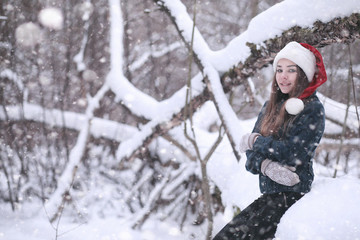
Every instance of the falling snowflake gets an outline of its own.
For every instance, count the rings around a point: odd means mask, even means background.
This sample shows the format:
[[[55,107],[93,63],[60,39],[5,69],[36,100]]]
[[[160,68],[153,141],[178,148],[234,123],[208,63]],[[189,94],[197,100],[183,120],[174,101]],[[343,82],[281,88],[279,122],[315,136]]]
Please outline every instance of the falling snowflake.
[[[32,22],[28,22],[22,24],[17,27],[15,32],[16,42],[20,45],[26,47],[33,47],[37,44],[41,42],[42,38],[41,30],[39,26],[36,24]]]
[[[82,16],[82,19],[85,21],[89,20],[90,17],[94,10],[94,6],[89,2],[85,2],[83,3],[78,6],[79,8],[79,10]]]
[[[58,30],[62,29],[63,25],[63,16],[61,10],[57,8],[46,8],[42,10],[41,10],[38,17],[41,24],[49,29]]]

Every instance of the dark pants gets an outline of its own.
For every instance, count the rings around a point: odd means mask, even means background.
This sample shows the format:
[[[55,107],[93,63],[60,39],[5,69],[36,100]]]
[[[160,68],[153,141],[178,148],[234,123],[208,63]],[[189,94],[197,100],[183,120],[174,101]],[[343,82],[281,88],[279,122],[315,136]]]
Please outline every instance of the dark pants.
[[[258,240],[273,239],[279,222],[281,218],[288,208],[289,208],[298,200],[303,196],[303,194],[292,192],[284,192],[286,193],[264,194],[242,211],[217,234],[213,240],[254,240]]]

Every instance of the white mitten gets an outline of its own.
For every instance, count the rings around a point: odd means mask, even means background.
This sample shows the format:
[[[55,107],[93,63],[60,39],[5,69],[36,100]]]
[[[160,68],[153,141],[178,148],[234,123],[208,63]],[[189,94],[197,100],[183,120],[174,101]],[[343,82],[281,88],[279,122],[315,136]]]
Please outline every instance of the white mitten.
[[[289,186],[293,186],[298,183],[300,182],[299,176],[295,173],[296,168],[285,165],[281,165],[280,163],[266,159],[261,163],[261,171],[264,175],[269,177],[272,180],[282,185]]]
[[[241,152],[245,152],[245,151],[250,149],[251,150],[256,139],[256,137],[261,136],[261,134],[257,133],[248,133],[244,135],[243,135],[241,139],[240,146],[240,150]]]

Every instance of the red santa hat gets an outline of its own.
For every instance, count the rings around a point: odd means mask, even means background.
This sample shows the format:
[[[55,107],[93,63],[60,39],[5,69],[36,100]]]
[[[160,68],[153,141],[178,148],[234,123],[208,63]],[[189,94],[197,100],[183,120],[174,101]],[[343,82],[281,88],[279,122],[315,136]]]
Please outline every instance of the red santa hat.
[[[314,47],[308,44],[304,43],[290,42],[277,54],[275,58],[273,64],[273,68],[275,72],[276,70],[277,64],[280,59],[285,58],[292,61],[298,65],[305,73],[309,82],[308,86],[298,98],[292,98],[287,100],[285,107],[288,113],[292,115],[296,115],[302,111],[304,107],[302,100],[312,95],[320,85],[327,81],[327,77],[322,57],[319,51]]]

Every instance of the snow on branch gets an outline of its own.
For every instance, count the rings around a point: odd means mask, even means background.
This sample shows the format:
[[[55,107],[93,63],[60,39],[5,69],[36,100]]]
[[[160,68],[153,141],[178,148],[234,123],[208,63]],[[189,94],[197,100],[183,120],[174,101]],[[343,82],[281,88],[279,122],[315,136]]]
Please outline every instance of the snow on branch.
[[[0,120],[6,120],[6,115],[12,121],[16,121],[27,120],[46,124],[50,126],[63,127],[79,131],[81,130],[86,121],[86,117],[85,114],[75,113],[77,112],[62,111],[58,109],[46,109],[41,106],[25,102],[24,102],[22,106],[6,106],[0,109]],[[90,134],[95,137],[102,137],[120,142],[129,139],[138,130],[131,126],[109,120],[93,117],[91,123],[90,130]],[[65,121],[61,120],[64,116]],[[5,108],[6,113],[4,111]]]
[[[143,208],[139,211],[137,211],[136,215],[131,217],[130,224],[133,228],[135,228],[142,225],[142,224],[151,213],[151,212],[157,208],[157,204],[156,202],[158,198],[162,195],[162,192],[169,180],[170,176],[170,174],[166,174],[168,175],[163,176],[162,180],[155,187],[150,194]]]
[[[129,70],[131,71],[135,71],[145,64],[144,63],[149,59],[149,57],[157,58],[161,57],[174,50],[182,46],[183,45],[179,42],[174,42],[176,43],[173,43],[168,46],[164,47],[160,50],[156,51],[146,52],[141,56],[140,56],[138,60],[137,60],[131,64],[130,63]]]
[[[133,137],[121,143],[117,149],[116,156],[120,161],[124,158],[128,158],[130,159],[136,156],[141,153],[141,149],[147,147],[151,142],[155,138],[162,135],[183,122],[183,116],[184,102],[186,91],[186,87],[183,87],[170,98],[162,102],[159,106],[161,110],[158,116],[143,126],[141,127],[140,131],[134,134]],[[192,79],[194,90],[193,102],[194,100],[193,108],[193,112],[198,107],[202,105],[208,99],[203,91],[204,87],[202,83],[202,76],[203,75],[199,74]]]
[[[194,36],[192,49],[188,49],[194,52],[199,61],[200,67],[203,71],[208,88],[220,117],[226,129],[227,135],[233,148],[235,155],[239,161],[240,157],[238,151],[238,143],[240,143],[240,138],[242,131],[237,117],[225,95],[220,79],[219,73],[211,62],[212,52],[196,27],[194,27],[194,23],[187,12],[185,7],[179,0],[164,0],[162,7],[166,9],[168,13],[174,21],[179,33],[186,43],[192,42],[192,32],[194,28]]]
[[[193,33],[193,22],[186,9],[186,6],[178,0],[164,0],[160,1],[154,0],[155,3],[159,5],[162,9],[164,11],[169,15],[175,26],[177,30],[180,34],[180,36],[189,50],[191,49],[191,41]],[[195,54],[195,60],[199,66],[201,70],[205,63],[198,63],[207,56],[211,55],[211,50],[199,31],[195,25],[194,30],[194,39],[193,43],[192,48]]]
[[[326,115],[326,119],[339,125],[342,126],[346,113],[347,108],[346,104],[340,103],[331,99],[320,93],[316,93],[324,106]],[[349,108],[346,125],[347,128],[354,132],[357,132],[359,127],[356,113],[355,106],[351,105]]]
[[[86,65],[84,62],[84,56],[86,45],[87,41],[88,43],[88,38],[87,34],[85,34],[82,41],[79,53],[75,55],[73,59],[76,64],[77,67],[77,71],[81,72],[81,71],[85,70],[86,66]],[[84,28],[86,33],[88,32],[89,27],[89,23],[87,22],[85,22],[85,24]]]
[[[150,121],[155,120],[157,123],[169,120],[173,114],[183,107],[183,99],[185,99],[185,87],[181,89],[177,92],[169,99],[159,102],[150,96],[137,89],[133,84],[128,81],[123,72],[123,44],[121,40],[123,39],[123,20],[120,5],[118,0],[109,0],[111,21],[110,34],[111,70],[107,77],[107,81],[111,89],[116,94],[116,101],[120,102],[130,110],[134,114],[138,116],[144,117]],[[160,56],[170,51],[179,47],[181,43],[174,43],[165,49],[152,53],[155,56]],[[144,54],[140,60],[131,65],[132,70],[137,69],[150,54]],[[195,91],[198,94],[202,92],[203,87],[199,80],[195,85]],[[156,123],[152,123],[148,125],[156,125]]]
[[[0,78],[2,78],[7,79],[11,81],[16,85],[19,90],[23,92],[24,97],[22,97],[26,100],[28,96],[28,91],[25,87],[23,83],[19,78],[17,74],[10,69],[4,69],[4,70],[0,72]],[[0,45],[1,47],[1,42]]]
[[[71,150],[69,158],[69,161],[57,182],[57,187],[54,193],[50,196],[49,200],[45,203],[44,208],[49,219],[51,223],[58,218],[61,214],[68,196],[70,193],[75,177],[77,170],[82,158],[86,148],[86,144],[88,140],[90,128],[94,110],[98,107],[101,99],[109,89],[108,85],[104,84],[94,97],[88,99],[88,106],[86,110],[86,118],[78,136],[75,146]]]
[[[123,22],[121,9],[119,0],[109,0],[111,24],[110,29],[110,46],[111,52],[110,59],[111,68],[106,80],[109,84],[110,88],[116,95],[116,101],[118,101],[125,105],[133,114],[150,119],[154,118],[156,116],[158,107],[158,101],[142,92],[130,83],[123,73],[123,51],[124,49],[122,40],[123,38]]]
[[[285,0],[275,5],[253,18],[249,24],[247,30],[232,40],[225,48],[215,52],[212,55],[212,63],[219,71],[224,72],[233,66],[238,65],[239,62],[245,63],[249,57],[250,53],[247,43],[251,43],[260,46],[272,39],[282,39],[280,46],[274,49],[267,48],[275,53],[290,40],[301,41],[316,45],[322,42],[321,46],[336,42],[344,42],[344,38],[354,36],[359,39],[359,31],[355,29],[359,24],[358,17],[360,10],[360,6],[357,0],[343,0],[340,5],[337,0],[319,1],[305,0],[301,1],[295,0]],[[353,20],[346,18],[355,15]],[[319,23],[322,23],[324,28],[320,28]],[[328,33],[330,37],[322,37]],[[347,26],[342,29],[344,22]],[[340,19],[346,19],[346,21],[340,21]],[[308,31],[304,37],[304,31]],[[289,33],[288,37],[283,33]],[[331,32],[335,30],[336,33]]]
[[[22,82],[22,81],[19,80],[16,73],[15,73],[10,69],[6,69],[0,72],[0,78],[6,78],[10,80],[15,83],[17,87],[21,90],[25,89],[24,88],[24,86]]]
[[[123,201],[127,204],[128,204],[131,202],[131,198],[135,195],[135,193],[139,192],[139,189],[147,182],[153,177],[154,173],[155,172],[151,169],[144,174],[143,173],[141,177],[136,184],[132,186],[130,191],[128,191],[126,195],[123,197]]]

